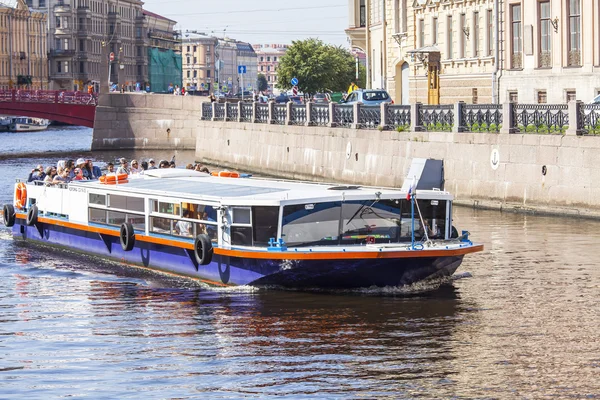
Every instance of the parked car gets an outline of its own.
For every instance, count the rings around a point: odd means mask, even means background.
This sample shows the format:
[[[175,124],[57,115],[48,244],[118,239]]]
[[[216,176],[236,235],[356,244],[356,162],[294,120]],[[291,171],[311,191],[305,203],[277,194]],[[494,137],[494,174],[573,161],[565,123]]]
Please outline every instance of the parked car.
[[[597,95],[593,100],[588,103],[589,104],[600,104],[600,95]]]
[[[317,104],[326,104],[330,102],[331,100],[330,96],[327,94],[322,93],[318,93],[314,95],[312,101]]]
[[[295,104],[303,104],[303,98],[300,96],[292,96],[288,98],[291,101]]]
[[[290,101],[290,97],[286,94],[283,93],[275,97],[275,102],[278,104],[284,104]]]
[[[360,89],[362,90],[357,90],[350,93],[345,101],[341,101],[345,104],[361,103],[365,105],[379,105],[382,103],[394,103],[388,93],[384,90],[378,89]]]

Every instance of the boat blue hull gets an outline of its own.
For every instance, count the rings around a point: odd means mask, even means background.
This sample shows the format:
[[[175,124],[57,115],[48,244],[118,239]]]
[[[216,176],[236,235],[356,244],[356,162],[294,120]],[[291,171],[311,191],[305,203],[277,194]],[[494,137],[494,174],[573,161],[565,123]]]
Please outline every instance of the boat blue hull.
[[[128,252],[122,249],[118,237],[105,235],[51,224],[38,223],[34,226],[26,226],[23,219],[18,219],[13,228],[14,237],[63,247],[153,269],[199,279],[209,283],[224,285],[247,285],[264,286],[273,285],[298,288],[354,288],[376,286],[398,286],[407,285],[423,280],[451,276],[461,264],[463,256],[432,257],[393,259],[295,260],[259,259],[232,257],[215,254],[210,265],[196,265],[193,251],[173,246],[137,241],[133,250]]]

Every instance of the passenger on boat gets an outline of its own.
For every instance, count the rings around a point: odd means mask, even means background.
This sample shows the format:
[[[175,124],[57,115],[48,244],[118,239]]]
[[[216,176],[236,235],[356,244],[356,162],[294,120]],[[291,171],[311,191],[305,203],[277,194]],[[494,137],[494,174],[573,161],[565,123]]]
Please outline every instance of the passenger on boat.
[[[176,231],[179,235],[184,236],[192,236],[191,231],[192,224],[189,221],[185,221],[181,220],[176,223],[175,228]],[[183,215],[184,218],[189,218],[189,212],[188,210],[184,210]]]
[[[68,160],[66,164],[66,169],[70,170],[69,171],[68,181],[70,181],[74,179],[75,175],[74,171],[75,167],[75,161],[73,160]]]
[[[190,163],[186,165],[186,169],[192,170],[194,169],[194,165]]]
[[[57,171],[56,167],[47,167],[45,173],[46,173],[46,177],[44,178],[44,182],[47,184],[52,184],[53,182],[54,177],[57,175]]]
[[[165,168],[169,168],[169,162],[165,160],[161,160],[159,163],[159,168],[161,169]]]
[[[129,175],[130,173],[130,169],[129,169],[127,160],[125,158],[121,158],[120,161],[120,166],[117,170],[117,174],[125,174]]]
[[[169,168],[176,168],[176,165],[174,161],[171,161],[169,164]]]
[[[30,183],[34,181],[43,181],[46,176],[44,169],[42,165],[38,165],[35,169],[32,170],[28,177],[28,178],[27,182]]]
[[[205,166],[204,166],[200,168],[200,172],[204,172],[205,173],[210,174],[210,173],[209,169]]]
[[[83,176],[83,170],[80,168],[75,168],[74,171],[74,176],[73,181],[77,181],[86,180],[88,179]]]
[[[197,163],[197,164],[194,165],[194,170],[198,172],[200,172],[201,167],[202,167],[201,165]]]
[[[87,179],[91,179],[91,176],[86,169],[86,162],[83,158],[79,158],[75,163],[75,167],[74,171],[76,176],[77,172],[75,169],[79,169],[82,175],[82,177],[84,177]],[[80,179],[75,179],[74,177],[74,180],[82,180]]]
[[[130,174],[132,175],[136,175],[140,173],[141,169],[139,167],[138,161],[134,159],[131,162]]]
[[[148,170],[149,169],[148,162],[144,161],[142,161],[141,164],[141,172],[139,173],[143,173],[143,172]]]
[[[102,174],[101,170],[98,166],[94,166],[92,161],[93,160],[89,159],[87,160],[86,161],[86,169],[91,176],[92,177],[88,179],[95,179],[93,180],[99,179]],[[85,175],[85,169],[84,171],[84,177]],[[91,170],[91,175],[90,173]]]
[[[53,179],[53,184],[62,183],[68,183],[70,180],[69,176],[71,172],[69,168],[65,168],[59,176],[57,173]]]
[[[107,165],[107,174],[114,174],[116,172],[114,166],[115,165],[111,162],[110,161]]]
[[[157,167],[156,167],[154,159],[150,159],[148,162],[149,166],[148,167],[149,170],[157,169]]]

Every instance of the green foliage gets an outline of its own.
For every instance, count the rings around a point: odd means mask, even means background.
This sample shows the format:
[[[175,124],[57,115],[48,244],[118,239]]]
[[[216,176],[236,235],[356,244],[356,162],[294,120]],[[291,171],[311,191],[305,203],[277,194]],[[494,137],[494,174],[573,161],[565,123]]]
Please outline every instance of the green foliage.
[[[293,41],[291,46],[280,60],[278,71],[278,79],[277,88],[284,90],[292,89],[291,79],[295,77],[299,80],[298,86],[301,92],[312,94],[329,91],[338,92],[347,90],[351,82],[355,80],[355,58],[349,51],[341,47],[325,44],[320,40],[311,38],[306,40]],[[366,72],[363,66],[362,71]]]
[[[268,84],[267,79],[264,74],[259,73],[257,77],[257,86],[259,91],[264,91],[268,90]]]

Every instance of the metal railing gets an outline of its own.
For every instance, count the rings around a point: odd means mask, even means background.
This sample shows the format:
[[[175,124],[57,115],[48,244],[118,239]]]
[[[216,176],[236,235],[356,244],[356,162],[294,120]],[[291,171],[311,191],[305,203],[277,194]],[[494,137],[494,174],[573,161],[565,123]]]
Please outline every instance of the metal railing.
[[[515,104],[513,111],[517,129],[522,133],[564,134],[569,125],[568,105],[564,104]]]
[[[84,92],[74,91],[59,91],[37,90],[30,90],[12,89],[10,90],[0,90],[0,102],[18,102],[41,103],[70,104],[97,106],[97,94],[89,94]]]
[[[376,106],[341,104],[315,104],[310,102],[306,104],[216,103],[202,103],[202,120],[224,120],[227,106],[227,121],[234,121],[286,125],[323,126],[347,128],[407,131],[419,131],[491,133],[554,134],[600,135],[600,104],[584,104],[580,102],[571,102],[567,104],[469,104],[461,103],[446,105],[425,105],[418,103],[411,105],[400,105],[384,104]],[[12,101],[16,93],[9,91],[0,91],[0,101]],[[51,101],[51,95],[38,90],[37,99]],[[61,101],[67,102],[77,95],[62,91]],[[32,94],[20,96],[26,101]],[[576,120],[570,125],[570,117]]]

